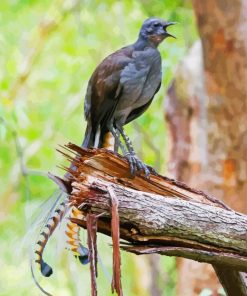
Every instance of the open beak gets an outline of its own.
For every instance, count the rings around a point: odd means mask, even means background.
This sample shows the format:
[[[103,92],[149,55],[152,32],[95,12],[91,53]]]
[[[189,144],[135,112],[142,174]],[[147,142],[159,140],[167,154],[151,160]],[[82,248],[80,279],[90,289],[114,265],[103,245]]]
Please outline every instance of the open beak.
[[[165,23],[164,27],[163,27],[165,32],[165,36],[167,37],[171,37],[176,39],[176,37],[166,31],[167,27],[169,27],[169,26],[177,24],[177,22],[169,22]]]

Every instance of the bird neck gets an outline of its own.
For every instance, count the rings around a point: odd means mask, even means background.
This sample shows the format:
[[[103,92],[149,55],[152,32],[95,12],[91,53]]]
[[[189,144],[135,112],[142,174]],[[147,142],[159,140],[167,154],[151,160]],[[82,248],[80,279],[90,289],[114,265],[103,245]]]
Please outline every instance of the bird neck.
[[[143,49],[148,47],[157,48],[158,44],[147,38],[147,37],[140,34],[137,40],[134,44],[135,51],[136,50],[143,50]]]

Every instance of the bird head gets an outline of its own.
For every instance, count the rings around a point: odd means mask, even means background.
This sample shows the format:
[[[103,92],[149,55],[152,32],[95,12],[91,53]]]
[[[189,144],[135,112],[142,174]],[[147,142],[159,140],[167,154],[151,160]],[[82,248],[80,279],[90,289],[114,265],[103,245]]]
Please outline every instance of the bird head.
[[[140,33],[140,37],[144,38],[152,43],[156,46],[158,46],[165,38],[170,37],[176,38],[176,37],[167,32],[167,28],[171,25],[177,24],[174,22],[169,22],[165,21],[162,19],[154,17],[145,20],[141,28]]]

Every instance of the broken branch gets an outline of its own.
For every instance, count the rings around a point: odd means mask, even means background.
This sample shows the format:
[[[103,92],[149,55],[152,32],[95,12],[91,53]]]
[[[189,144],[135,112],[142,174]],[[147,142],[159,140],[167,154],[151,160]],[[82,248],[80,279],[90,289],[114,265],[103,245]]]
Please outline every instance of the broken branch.
[[[193,189],[184,184],[152,172],[148,180],[141,174],[134,178],[130,176],[128,163],[123,157],[103,149],[92,149],[86,150],[70,143],[67,147],[69,151],[74,153],[76,157],[71,157],[66,153],[62,152],[73,164],[73,169],[67,169],[72,190],[70,196],[70,202],[86,214],[89,212],[100,216],[98,220],[98,231],[110,236],[112,232],[112,205],[112,189],[118,201],[119,229],[120,238],[126,241],[121,244],[122,249],[137,254],[146,254],[157,253],[172,256],[180,256],[202,262],[208,262],[217,268],[219,275],[224,268],[232,269],[238,275],[240,271],[247,272],[247,216],[233,211],[222,202],[198,190]],[[86,228],[85,220],[72,219],[81,227]],[[113,248],[119,243],[115,239]],[[114,272],[116,272],[116,264],[114,264]],[[244,288],[244,286],[239,284],[239,287]],[[220,275],[222,282],[224,277]],[[120,273],[118,277],[120,282]]]

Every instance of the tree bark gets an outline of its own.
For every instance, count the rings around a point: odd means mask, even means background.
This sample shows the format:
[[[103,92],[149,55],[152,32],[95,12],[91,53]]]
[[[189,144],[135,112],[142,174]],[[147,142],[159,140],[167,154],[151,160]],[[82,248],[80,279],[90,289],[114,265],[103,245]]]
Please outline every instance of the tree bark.
[[[130,236],[138,241],[166,241],[168,237],[175,242],[178,241],[189,245],[191,240],[194,246],[202,244],[214,246],[228,250],[235,251],[239,254],[247,255],[247,217],[236,212],[213,207],[214,206],[181,200],[167,196],[166,197],[129,189],[110,182],[101,182],[96,179],[92,178],[89,184],[85,185],[77,182],[73,182],[73,192],[72,201],[75,201],[75,205],[79,207],[82,202],[87,199],[87,193],[90,191],[95,191],[95,200],[90,203],[90,208],[93,213],[100,214],[106,212],[104,216],[109,218],[110,195],[107,191],[110,186],[118,198],[119,203],[118,210],[122,224],[134,225],[131,231],[136,233]],[[101,194],[97,194],[100,190]],[[247,267],[243,270],[247,271]],[[102,193],[105,189],[105,194]]]
[[[243,0],[231,1],[212,0],[206,1],[193,1],[193,2],[202,43],[201,50],[199,42],[192,48],[188,56],[179,67],[176,76],[169,89],[166,104],[166,114],[171,136],[171,149],[169,169],[172,176],[192,186],[196,185],[207,192],[225,200],[233,209],[247,213],[247,185],[246,181],[247,163],[247,124],[246,120],[247,104],[247,42],[245,37],[247,29],[247,2]],[[205,288],[210,288],[215,294],[219,288],[219,284],[210,266],[186,260],[179,260],[178,265],[179,270],[178,295],[198,295]]]
[[[208,99],[206,104],[207,122],[206,136],[207,142],[207,163],[203,166],[202,173],[202,179],[209,192],[225,200],[227,204],[238,211],[247,213],[247,127],[246,115],[247,111],[247,41],[246,37],[247,31],[247,2],[244,0],[238,0],[234,1],[234,6],[231,0],[217,1],[211,0],[209,1],[193,1],[200,35],[202,42],[205,79],[205,85]]]
[[[98,217],[97,230],[110,236],[113,232],[113,224],[116,233],[117,233],[112,220],[113,195],[115,202],[117,196],[118,211],[120,222],[120,238],[127,240],[130,244],[122,243],[122,249],[138,254],[149,254],[156,253],[189,258],[201,262],[208,262],[217,266],[223,285],[227,277],[221,274],[223,269],[234,270],[235,274],[247,271],[247,217],[230,209],[224,204],[200,191],[193,189],[182,183],[159,175],[153,171],[148,180],[142,174],[130,179],[128,163],[124,158],[104,149],[86,150],[70,143],[68,147],[78,154],[74,159],[65,154],[73,163],[73,169],[68,169],[69,182],[53,176],[53,180],[60,184],[62,189],[70,193],[70,203],[82,211],[85,215],[89,214]],[[231,291],[227,291],[229,295],[245,295],[241,290],[247,290],[240,280],[231,286]],[[87,226],[86,220],[70,219],[86,229]]]

